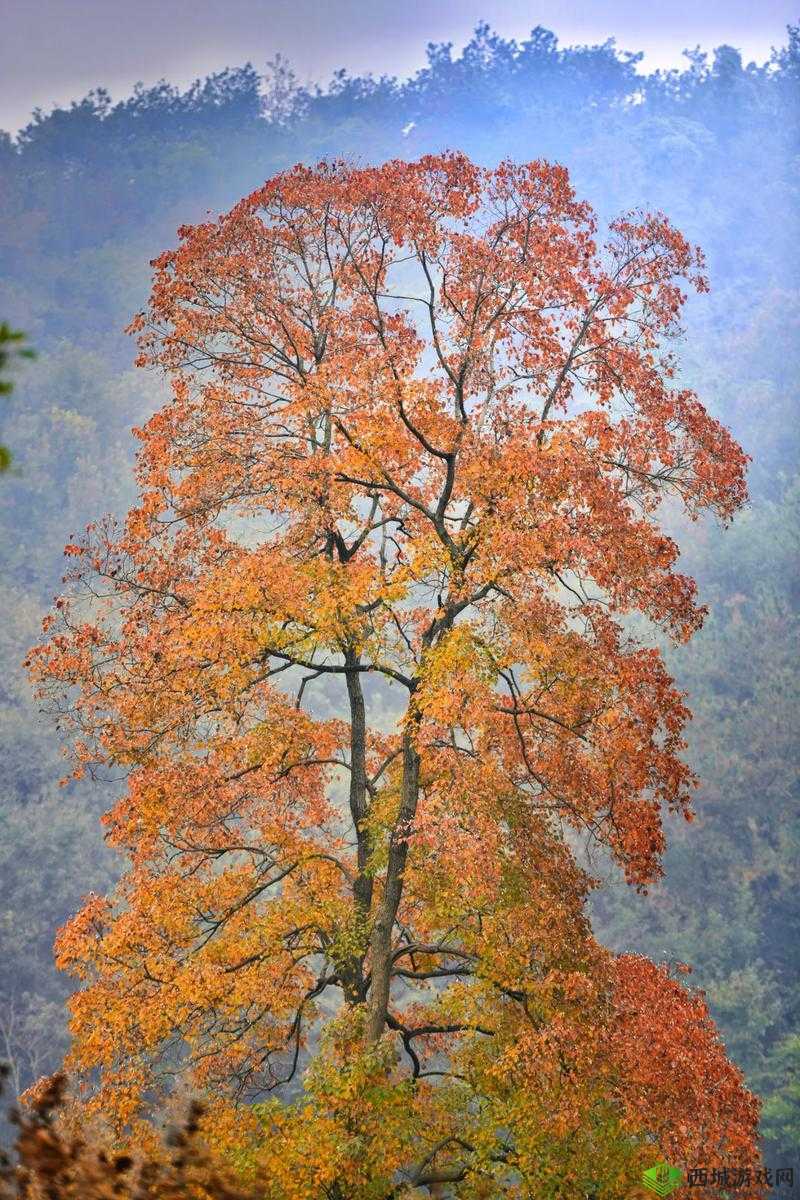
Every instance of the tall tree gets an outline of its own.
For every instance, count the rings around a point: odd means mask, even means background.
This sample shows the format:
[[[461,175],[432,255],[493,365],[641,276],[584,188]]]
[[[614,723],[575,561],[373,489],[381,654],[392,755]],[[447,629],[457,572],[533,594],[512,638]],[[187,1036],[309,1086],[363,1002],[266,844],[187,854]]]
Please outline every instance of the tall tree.
[[[130,855],[131,866],[112,899],[93,896],[58,936],[57,961],[86,982],[72,1002],[73,1066],[103,1069],[94,1107],[137,1129],[145,1104],[179,1073],[214,1097],[208,1120],[216,1138],[261,1168],[268,1196],[400,1196],[413,1187],[455,1185],[459,1195],[619,1196],[659,1154],[681,1164],[753,1161],[756,1106],[721,1047],[702,999],[641,957],[615,957],[594,942],[583,909],[591,882],[570,851],[569,830],[605,845],[639,889],[660,875],[662,806],[690,817],[691,773],[681,758],[687,710],[656,651],[625,634],[624,616],[636,610],[684,641],[703,620],[692,581],[675,570],[678,548],[656,523],[664,494],[728,520],[745,498],[745,455],[690,391],[674,385],[676,364],[663,342],[678,333],[684,280],[705,291],[702,256],[659,214],[631,213],[614,222],[601,246],[591,208],[576,199],[564,168],[541,162],[482,170],[457,153],[358,170],[340,162],[279,174],[217,221],[180,229],[180,248],[158,257],[150,308],[133,321],[145,363],[170,376],[174,398],[140,430],[139,501],[120,529],[106,520],[73,545],[75,587],[46,622],[50,640],[30,653],[33,674],[75,732],[76,771],[124,770],[128,789],[106,818],[109,839]]]

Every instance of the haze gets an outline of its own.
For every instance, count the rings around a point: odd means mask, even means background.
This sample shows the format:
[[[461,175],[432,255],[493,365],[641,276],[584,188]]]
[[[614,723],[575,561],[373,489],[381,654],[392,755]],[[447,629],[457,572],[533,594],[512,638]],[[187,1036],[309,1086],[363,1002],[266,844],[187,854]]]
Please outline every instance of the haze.
[[[797,17],[796,0],[706,0],[701,4],[688,0],[643,4],[638,0],[540,0],[533,2],[490,0],[410,0],[400,6],[392,0],[250,0],[140,0],[135,5],[104,0],[0,0],[0,128],[13,132],[28,123],[33,108],[69,103],[101,85],[117,99],[127,95],[138,80],[150,85],[162,77],[182,86],[203,75],[250,60],[259,70],[278,53],[288,58],[302,83],[326,82],[334,70],[344,66],[350,73],[407,76],[423,65],[426,41],[452,41],[459,50],[481,19],[505,37],[525,37],[538,23],[554,30],[563,44],[598,43],[614,36],[619,48],[644,52],[643,70],[681,66],[683,49],[699,45],[708,50],[723,42],[737,46],[746,62],[767,60],[772,46],[784,43],[786,25]]]

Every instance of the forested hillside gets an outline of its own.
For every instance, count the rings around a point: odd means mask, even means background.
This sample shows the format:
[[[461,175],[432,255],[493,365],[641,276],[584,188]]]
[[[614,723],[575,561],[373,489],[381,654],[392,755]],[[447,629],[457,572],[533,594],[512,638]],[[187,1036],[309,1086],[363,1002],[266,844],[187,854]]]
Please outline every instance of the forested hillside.
[[[428,66],[411,80],[354,78],[340,72],[325,90],[304,91],[279,60],[261,75],[250,66],[229,69],[181,93],[165,83],[116,103],[100,89],[68,109],[37,115],[16,141],[0,134],[0,319],[26,332],[39,357],[15,367],[15,391],[4,399],[0,440],[14,455],[0,482],[3,611],[0,710],[4,757],[0,814],[1,935],[0,1056],[12,1060],[18,1089],[57,1064],[65,1046],[63,1003],[68,987],[51,966],[53,933],[88,891],[103,892],[118,866],[105,846],[98,817],[110,804],[114,784],[58,783],[64,770],[52,724],[38,715],[21,663],[63,574],[62,547],[86,523],[132,502],[132,433],[164,398],[158,378],[133,368],[134,349],[122,329],[145,300],[153,257],[175,242],[177,226],[225,209],[272,174],[294,162],[341,156],[365,163],[459,147],[480,163],[545,158],[566,164],[578,194],[588,198],[603,219],[640,205],[659,209],[706,253],[712,291],[688,302],[683,376],[750,454],[751,504],[727,532],[702,521],[680,531],[688,572],[696,577],[710,616],[690,648],[668,654],[694,714],[690,755],[702,782],[694,824],[670,821],[665,881],[639,897],[602,863],[596,865],[605,882],[594,901],[596,928],[614,947],[694,964],[693,984],[705,989],[731,1055],[764,1100],[763,1129],[767,1162],[790,1164],[800,1146],[797,859],[800,848],[797,775],[798,657],[798,395],[800,328],[798,167],[799,163],[800,31],[792,28],[768,65],[746,66],[732,47],[688,54],[684,70],[642,76],[635,58],[607,45],[564,49],[542,28],[518,45],[480,27],[458,58],[447,45],[428,47]]]

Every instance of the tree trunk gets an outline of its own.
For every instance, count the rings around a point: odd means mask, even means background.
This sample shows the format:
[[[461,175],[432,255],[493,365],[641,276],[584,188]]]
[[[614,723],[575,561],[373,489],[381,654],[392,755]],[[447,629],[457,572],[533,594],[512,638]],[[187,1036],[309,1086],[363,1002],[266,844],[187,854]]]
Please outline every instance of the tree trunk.
[[[403,876],[408,850],[408,833],[416,813],[419,791],[419,776],[420,758],[413,744],[413,727],[406,729],[403,736],[403,769],[400,807],[390,839],[385,885],[371,933],[371,966],[372,976],[366,1040],[368,1045],[373,1045],[380,1039],[385,1027],[390,992],[392,932],[403,889]]]
[[[357,922],[360,928],[366,929],[372,901],[373,879],[367,872],[370,851],[369,840],[364,824],[368,811],[366,768],[366,729],[365,706],[357,653],[349,651],[344,655],[347,667],[346,680],[350,710],[351,729],[349,806],[357,843],[357,871],[353,886]],[[362,1003],[365,991],[363,973],[364,952],[356,954],[339,968],[346,999],[349,1005]]]

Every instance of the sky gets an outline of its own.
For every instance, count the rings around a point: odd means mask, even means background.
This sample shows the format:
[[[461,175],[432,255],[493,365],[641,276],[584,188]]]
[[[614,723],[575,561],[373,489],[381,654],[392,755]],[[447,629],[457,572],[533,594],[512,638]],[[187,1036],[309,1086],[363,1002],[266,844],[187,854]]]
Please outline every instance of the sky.
[[[785,43],[785,26],[800,20],[800,0],[445,0],[133,0],[0,0],[0,128],[14,132],[27,123],[35,106],[45,110],[83,97],[92,87],[104,86],[116,100],[127,95],[138,80],[149,86],[163,78],[182,86],[217,70],[249,61],[260,71],[279,53],[289,60],[301,83],[327,82],[336,68],[345,67],[353,74],[373,73],[406,76],[425,64],[426,43],[449,41],[458,52],[480,20],[486,20],[502,36],[522,38],[537,24],[555,31],[562,44],[596,43],[613,36],[621,49],[645,52],[644,69],[681,65],[681,50],[699,45],[708,50],[724,42],[741,49],[745,61],[765,61],[772,46]]]

